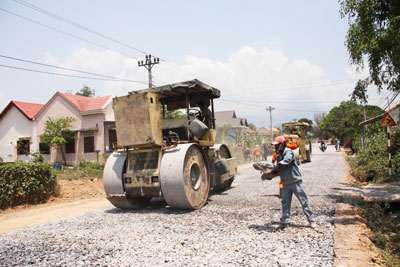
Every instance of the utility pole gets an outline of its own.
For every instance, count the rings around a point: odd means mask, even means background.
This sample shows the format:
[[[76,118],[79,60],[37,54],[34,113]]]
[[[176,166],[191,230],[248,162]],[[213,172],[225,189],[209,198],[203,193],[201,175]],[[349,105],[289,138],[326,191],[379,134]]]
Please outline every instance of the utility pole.
[[[151,55],[146,55],[146,59],[147,60],[143,61],[144,60],[138,61],[138,66],[140,67],[144,66],[148,71],[149,79],[149,88],[152,88],[152,74],[151,70],[152,68],[155,64],[159,64],[159,58],[152,57]],[[153,62],[152,60],[153,58]]]
[[[362,147],[364,147],[365,143],[366,127],[368,126],[364,125],[363,126],[363,134],[361,142],[362,143]],[[366,103],[364,100],[363,111],[364,121],[366,121],[366,111],[365,107]]]
[[[271,144],[273,141],[273,136],[272,121],[272,112],[275,108],[270,106],[267,108],[265,109],[270,112],[270,122],[271,138]]]

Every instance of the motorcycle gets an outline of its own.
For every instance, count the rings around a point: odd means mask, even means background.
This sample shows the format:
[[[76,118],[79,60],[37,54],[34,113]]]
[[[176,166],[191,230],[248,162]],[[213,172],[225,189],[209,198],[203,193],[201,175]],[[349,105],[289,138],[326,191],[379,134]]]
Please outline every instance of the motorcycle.
[[[326,143],[321,143],[319,147],[322,152],[326,152],[324,151],[328,148],[327,147]]]

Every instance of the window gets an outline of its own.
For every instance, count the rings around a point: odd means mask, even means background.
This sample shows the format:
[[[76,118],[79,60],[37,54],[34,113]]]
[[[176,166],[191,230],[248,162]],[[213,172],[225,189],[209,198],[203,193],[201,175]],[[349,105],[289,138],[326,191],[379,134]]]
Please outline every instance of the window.
[[[42,142],[40,143],[39,144],[39,149],[40,153],[45,154],[50,154],[50,146],[47,144]]]
[[[84,153],[88,153],[95,152],[94,143],[94,136],[85,136],[84,139]]]
[[[65,142],[66,153],[75,153],[75,139],[71,138],[72,139],[67,139],[66,144]]]
[[[117,143],[117,139],[116,130],[114,129],[110,129],[109,132],[109,145],[110,149],[114,149],[116,147]]]
[[[29,139],[22,139],[17,141],[17,154],[20,155],[26,155],[30,154],[30,143]]]

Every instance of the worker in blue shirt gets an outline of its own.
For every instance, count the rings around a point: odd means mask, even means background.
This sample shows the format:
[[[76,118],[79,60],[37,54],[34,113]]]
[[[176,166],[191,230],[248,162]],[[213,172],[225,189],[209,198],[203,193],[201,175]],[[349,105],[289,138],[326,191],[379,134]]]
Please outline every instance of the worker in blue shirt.
[[[337,139],[336,146],[336,151],[341,151],[340,146],[340,141],[341,140]]]
[[[281,201],[282,205],[282,215],[280,222],[279,229],[283,229],[287,227],[289,222],[291,203],[293,192],[297,198],[300,202],[302,206],[304,214],[305,214],[310,225],[313,229],[315,226],[315,220],[309,204],[308,198],[304,190],[302,179],[302,175],[299,170],[298,166],[296,162],[294,152],[290,149],[286,147],[287,139],[283,136],[277,136],[272,144],[274,145],[277,152],[277,160],[276,158],[277,165],[283,186],[282,191],[282,197]]]

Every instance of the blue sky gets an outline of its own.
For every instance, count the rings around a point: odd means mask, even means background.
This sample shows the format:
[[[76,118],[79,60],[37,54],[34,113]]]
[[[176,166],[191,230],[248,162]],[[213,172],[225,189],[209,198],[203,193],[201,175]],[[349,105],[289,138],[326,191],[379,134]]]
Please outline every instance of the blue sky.
[[[344,44],[348,20],[340,18],[339,5],[336,1],[317,0],[303,1],[161,1],[105,1],[101,0],[80,1],[76,0],[62,1],[38,0],[2,0],[0,4],[0,31],[3,37],[0,43],[0,55],[143,82],[135,83],[102,81],[56,76],[0,67],[0,110],[11,100],[39,103],[45,104],[56,91],[77,92],[84,84],[95,89],[98,96],[114,94],[123,95],[130,91],[146,88],[147,70],[137,67],[137,59],[144,59],[144,52],[160,57],[162,61],[152,69],[156,86],[196,78],[221,90],[223,95],[216,103],[216,111],[235,110],[238,117],[244,117],[258,126],[269,125],[269,114],[264,108],[273,105],[273,124],[277,126],[284,122],[305,117],[312,120],[315,112],[327,112],[341,101],[348,99],[357,78],[365,76],[366,71],[356,73],[355,68],[349,65],[349,58]],[[119,41],[134,48],[130,48],[100,37],[27,7],[22,3],[28,3]],[[73,74],[69,72],[8,59],[0,56],[0,64],[43,71]],[[380,104],[386,92],[378,96],[372,88],[370,92],[370,104]],[[37,24],[27,19],[49,26],[86,40],[80,40]]]

